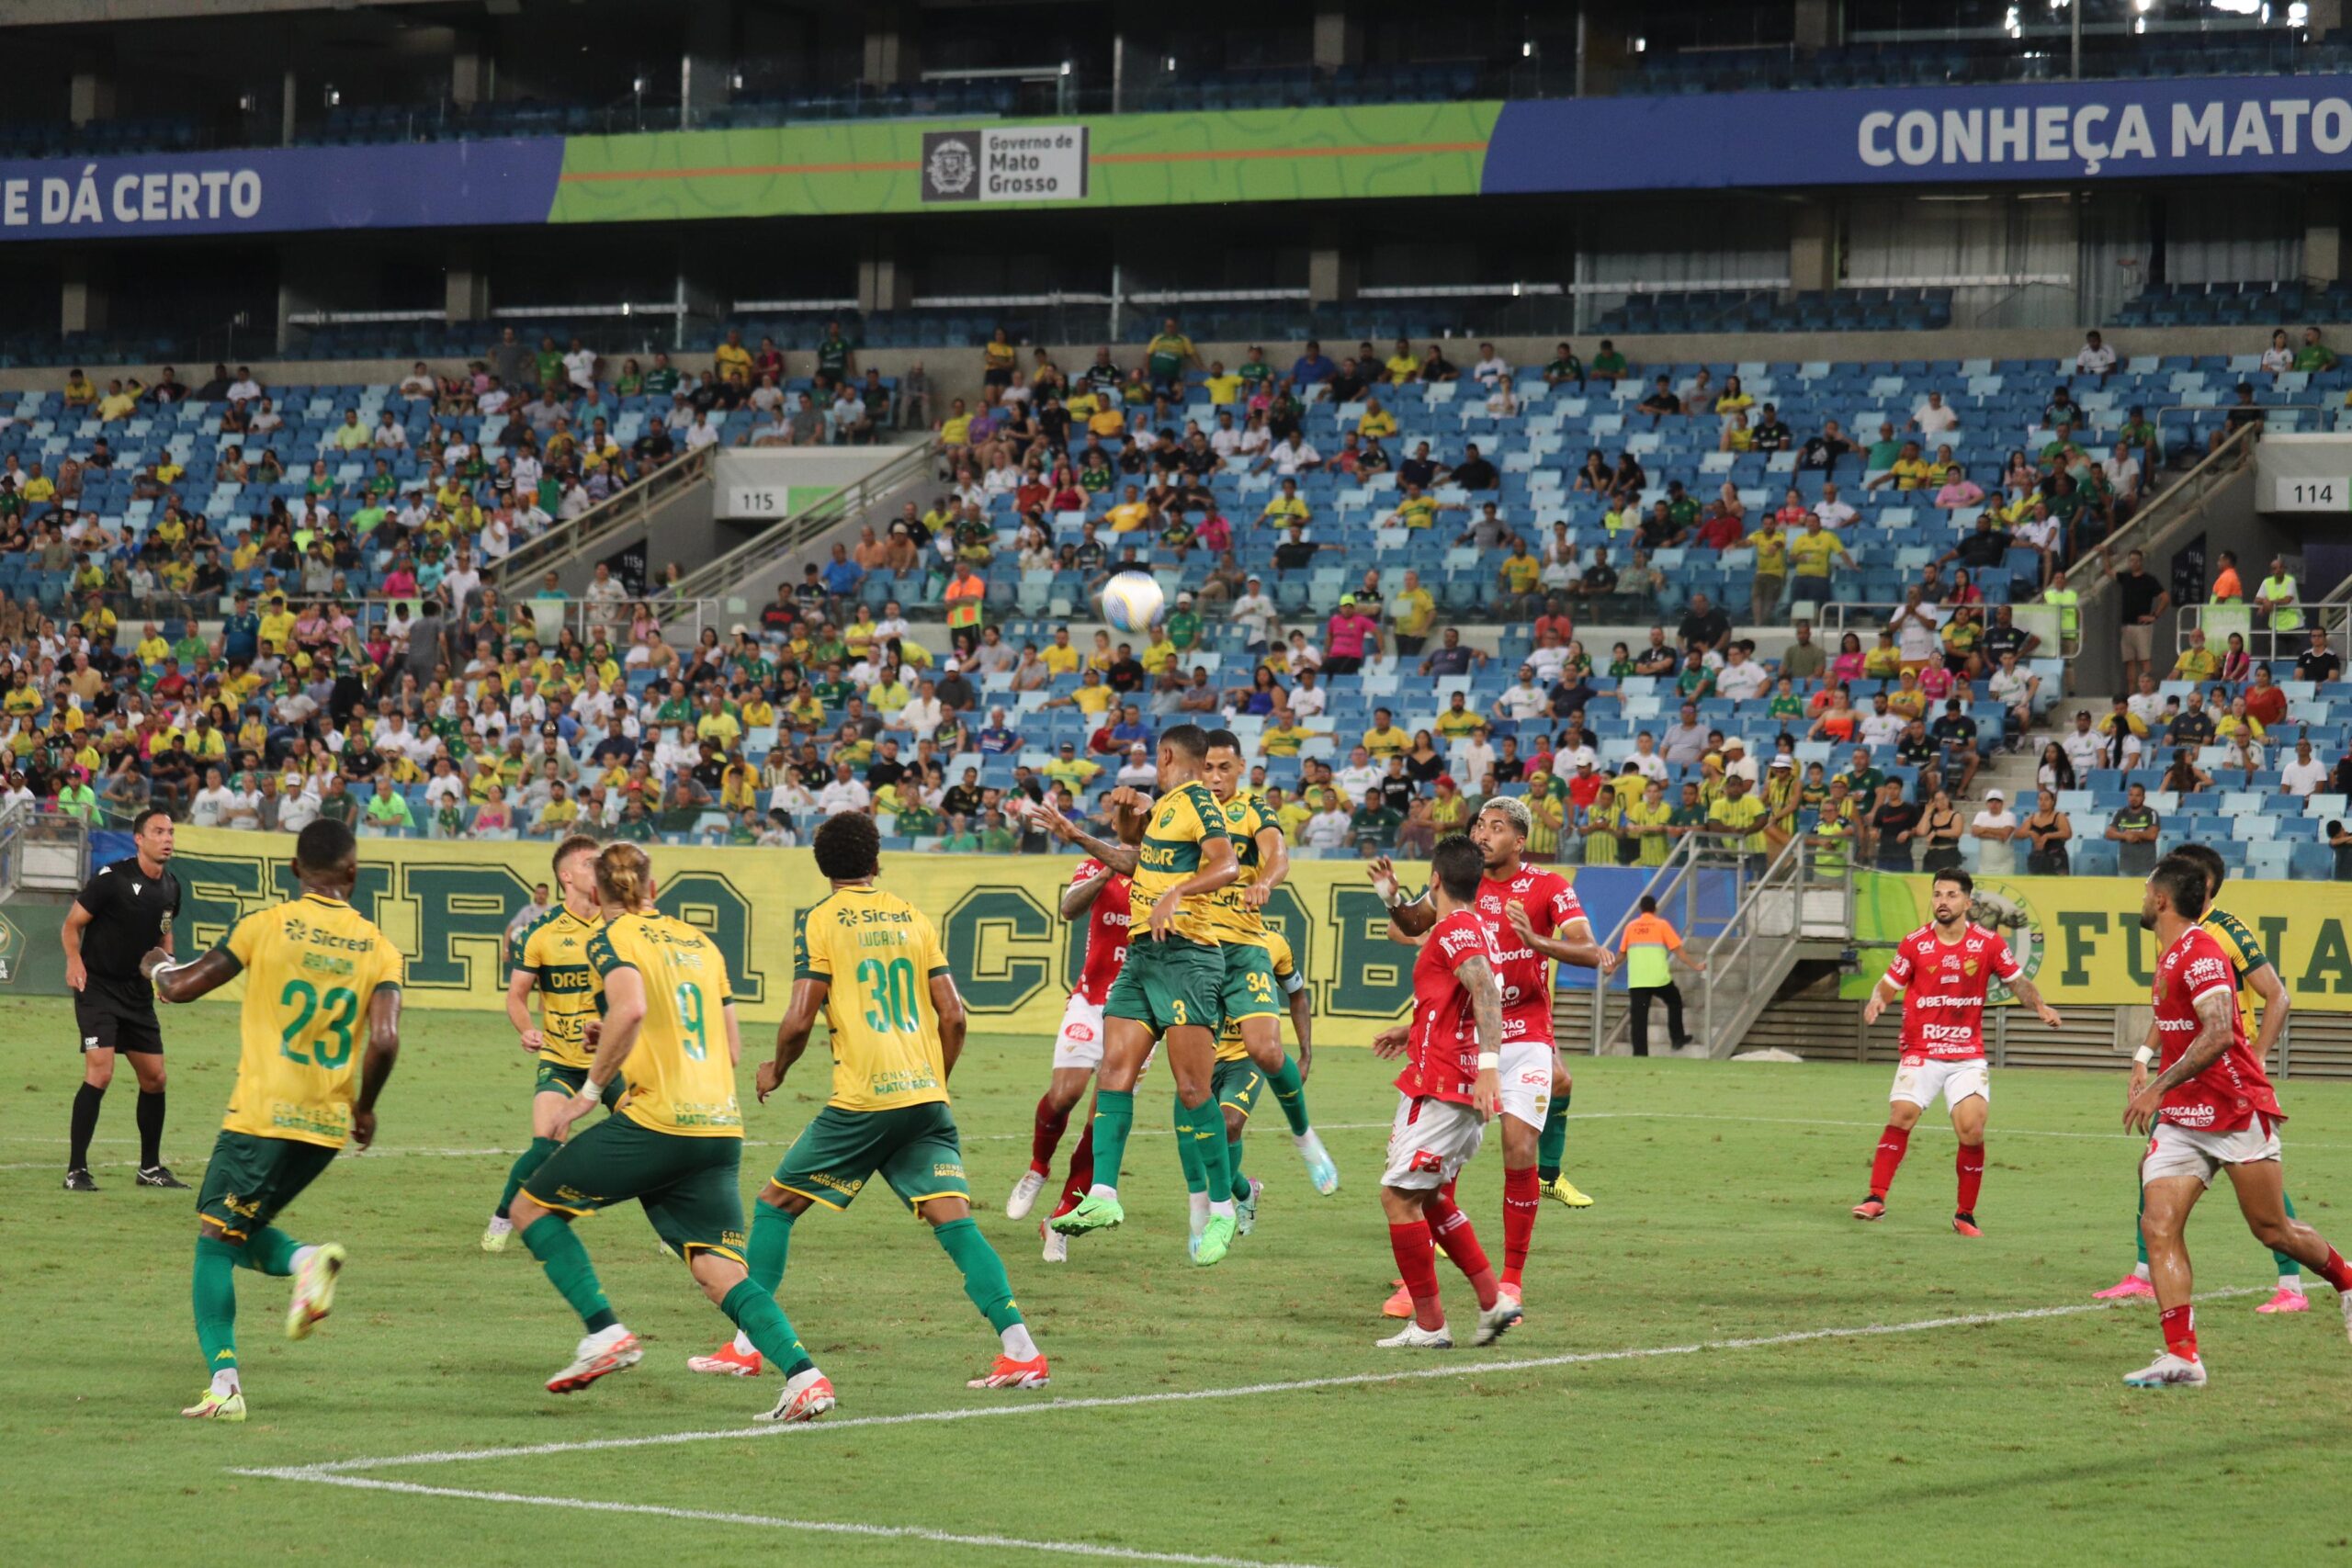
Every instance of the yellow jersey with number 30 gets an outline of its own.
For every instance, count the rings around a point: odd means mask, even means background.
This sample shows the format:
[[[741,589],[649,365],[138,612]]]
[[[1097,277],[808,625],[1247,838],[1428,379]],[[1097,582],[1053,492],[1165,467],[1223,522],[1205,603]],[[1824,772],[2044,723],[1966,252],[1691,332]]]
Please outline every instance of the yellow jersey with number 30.
[[[526,929],[514,945],[513,966],[533,974],[539,997],[540,1027],[544,1040],[539,1059],[564,1066],[585,1067],[594,1055],[585,1043],[584,1025],[599,1012],[600,989],[587,954],[588,945],[601,927],[601,920],[581,919],[560,904]]]
[[[741,1138],[742,1122],[723,1010],[731,1000],[731,986],[722,953],[705,933],[685,922],[658,914],[632,913],[606,922],[586,944],[587,960],[596,975],[598,1011],[605,1008],[605,982],[616,969],[636,970],[643,986],[646,1012],[637,1039],[620,1068],[628,1089],[617,1113],[651,1131],[684,1136]]]
[[[309,893],[243,919],[220,944],[244,976],[238,1077],[223,1125],[226,1131],[338,1148],[347,1143],[370,1002],[377,988],[401,985],[403,961],[398,950],[370,921],[340,900]]]
[[[866,886],[840,887],[802,915],[795,938],[795,979],[822,981],[829,987],[824,1009],[833,1058],[832,1092],[827,1104],[845,1111],[870,1111],[948,1100],[944,1053],[929,988],[932,978],[950,972],[934,928],[922,913],[895,896]]]

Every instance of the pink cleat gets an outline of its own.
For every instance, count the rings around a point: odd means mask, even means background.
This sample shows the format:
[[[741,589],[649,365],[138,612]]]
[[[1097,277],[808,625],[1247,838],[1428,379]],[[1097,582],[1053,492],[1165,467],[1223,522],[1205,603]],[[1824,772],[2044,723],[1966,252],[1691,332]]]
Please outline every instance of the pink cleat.
[[[2301,1313],[2310,1311],[2309,1299],[2301,1290],[2289,1288],[2281,1285],[2269,1299],[2256,1307],[2256,1312],[2262,1314]]]
[[[1411,1319],[1414,1315],[1414,1305],[1409,1292],[1401,1280],[1398,1280],[1394,1293],[1384,1304],[1382,1311],[1384,1315],[1397,1318]]]
[[[2110,1300],[2153,1299],[2155,1294],[2152,1282],[2135,1273],[2126,1276],[2115,1285],[2093,1293],[2095,1300]]]
[[[1851,1213],[1855,1218],[1865,1221],[1875,1221],[1883,1217],[1888,1210],[1883,1199],[1872,1195],[1852,1208]]]

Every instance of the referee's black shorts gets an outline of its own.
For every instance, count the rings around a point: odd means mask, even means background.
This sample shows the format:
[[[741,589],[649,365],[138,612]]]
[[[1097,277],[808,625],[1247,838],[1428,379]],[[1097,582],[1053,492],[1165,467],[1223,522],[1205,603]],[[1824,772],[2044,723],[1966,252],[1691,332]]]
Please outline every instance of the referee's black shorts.
[[[164,1050],[151,990],[144,984],[110,981],[91,975],[82,991],[74,994],[75,1019],[82,1051],[99,1049],[159,1055]]]

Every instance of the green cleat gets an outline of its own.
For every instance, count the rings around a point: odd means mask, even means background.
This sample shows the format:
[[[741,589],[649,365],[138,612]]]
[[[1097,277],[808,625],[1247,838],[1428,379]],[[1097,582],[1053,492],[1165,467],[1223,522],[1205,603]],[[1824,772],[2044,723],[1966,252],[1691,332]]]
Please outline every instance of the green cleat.
[[[317,1324],[331,1314],[337,1276],[347,1260],[347,1252],[341,1245],[330,1242],[306,1248],[294,1272],[295,1283],[287,1315],[286,1331],[287,1338],[299,1341],[309,1337]]]
[[[1260,1199],[1262,1192],[1262,1183],[1251,1178],[1250,1197],[1237,1201],[1236,1235],[1246,1237],[1253,1231],[1257,1218]]]
[[[1206,1224],[1193,1256],[1193,1263],[1203,1267],[1213,1266],[1225,1258],[1236,1235],[1236,1223],[1232,1218],[1213,1214]]]
[[[247,1409],[241,1390],[228,1393],[209,1389],[195,1404],[182,1409],[183,1417],[242,1423],[247,1417]]]
[[[1055,1216],[1049,1223],[1053,1231],[1065,1235],[1082,1235],[1091,1231],[1115,1228],[1124,1223],[1124,1211],[1117,1199],[1090,1194],[1068,1213]]]

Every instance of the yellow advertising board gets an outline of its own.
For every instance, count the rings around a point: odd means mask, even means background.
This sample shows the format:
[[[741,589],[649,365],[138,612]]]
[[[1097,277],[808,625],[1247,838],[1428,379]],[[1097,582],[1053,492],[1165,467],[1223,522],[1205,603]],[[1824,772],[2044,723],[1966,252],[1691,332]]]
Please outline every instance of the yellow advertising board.
[[[1973,918],[2005,936],[2041,993],[2056,1005],[2147,1005],[2158,949],[2139,923],[2144,885],[2137,879],[2030,876],[1978,879]],[[2234,880],[2224,886],[2219,904],[2245,925],[2275,965],[2299,1010],[2352,1012],[2352,884]],[[1892,944],[1928,920],[1929,877],[1860,872],[1857,877],[1856,939],[1861,945],[1860,976],[1847,977],[1844,995],[1862,998],[1886,967]]]
[[[1062,920],[1057,903],[1075,862],[1069,856],[884,855],[880,885],[920,907],[936,925],[977,1031],[1052,1037],[1082,961],[1083,924]],[[407,954],[406,1000],[412,1008],[502,1009],[504,931],[537,884],[550,880],[548,842],[363,839],[356,905]],[[827,892],[808,850],[650,847],[661,908],[707,931],[726,954],[746,1019],[778,1021],[789,996],[793,936],[798,915]],[[1386,939],[1386,910],[1356,862],[1298,862],[1265,909],[1295,953],[1315,995],[1318,1041],[1361,1044],[1409,1010],[1411,950]],[[292,836],[182,827],[174,864],[183,893],[175,936],[182,954],[215,944],[238,918],[293,894]],[[1399,867],[1408,886],[1426,879],[1418,867]]]

